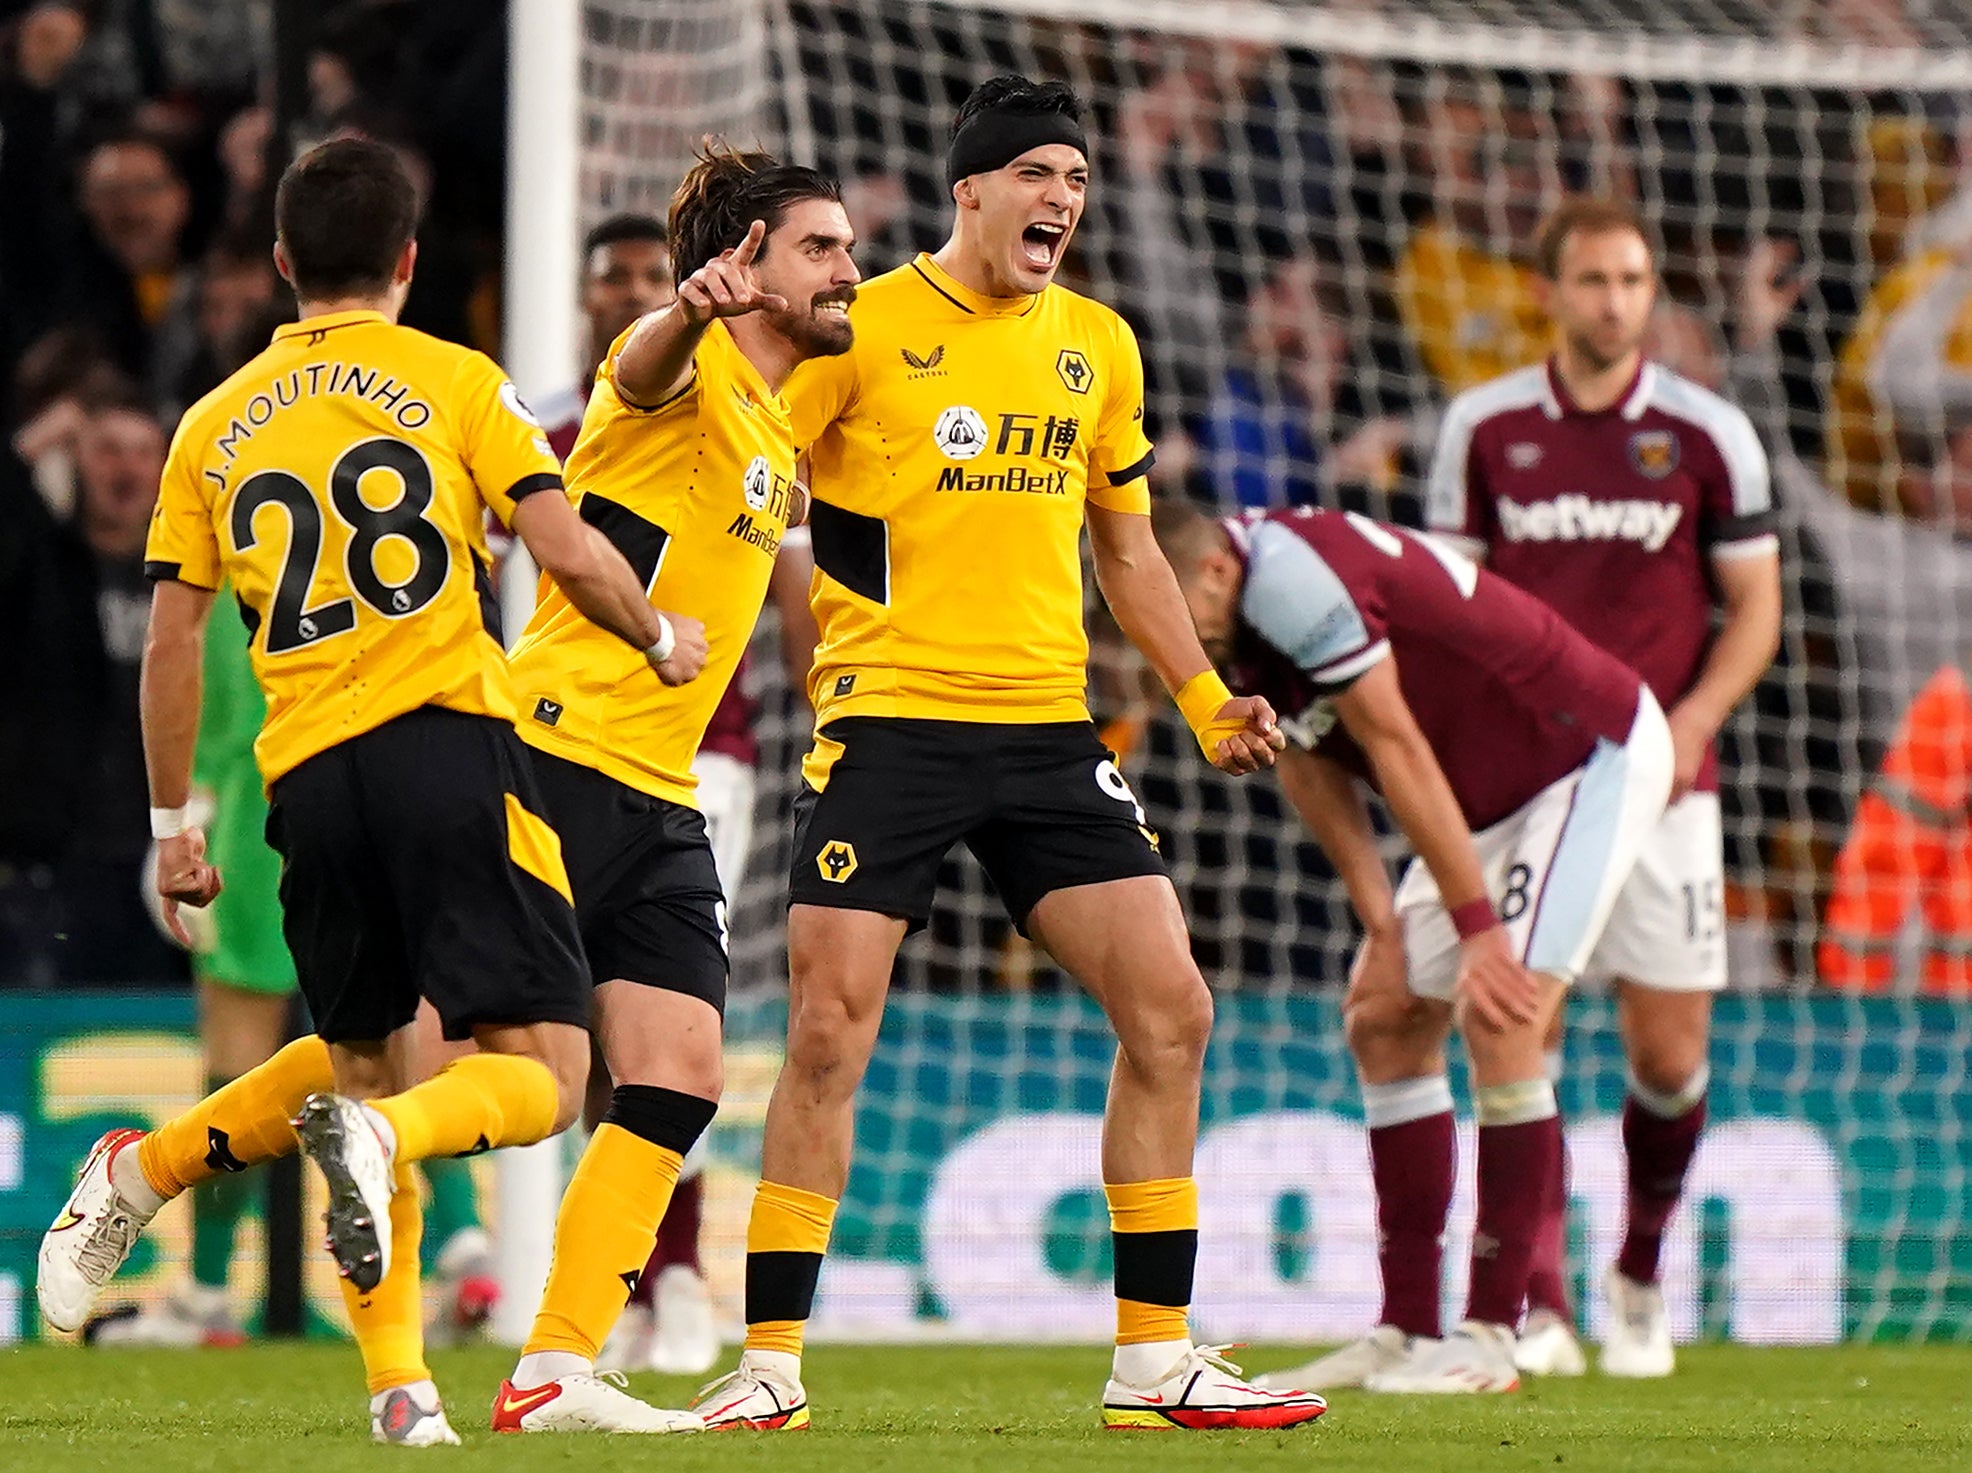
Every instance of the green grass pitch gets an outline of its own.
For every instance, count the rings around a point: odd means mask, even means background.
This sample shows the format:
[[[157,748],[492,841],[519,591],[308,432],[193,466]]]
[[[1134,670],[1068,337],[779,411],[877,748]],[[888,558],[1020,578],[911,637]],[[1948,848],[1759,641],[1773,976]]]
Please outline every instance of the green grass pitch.
[[[331,1473],[410,1460],[440,1468],[670,1470],[781,1468],[820,1473],[1058,1470],[1320,1469],[1325,1473],[1491,1473],[1495,1470],[1704,1470],[1708,1473],[1899,1473],[1972,1468],[1972,1346],[1775,1351],[1708,1347],[1685,1351],[1677,1378],[1659,1383],[1541,1382],[1506,1398],[1382,1398],[1338,1392],[1320,1423],[1281,1434],[1104,1433],[1094,1416],[1107,1356],[1099,1349],[815,1347],[806,1367],[816,1426],[805,1433],[652,1438],[496,1437],[485,1428],[486,1411],[510,1353],[486,1348],[440,1354],[433,1365],[465,1447],[414,1452],[369,1444],[357,1358],[349,1346],[309,1345],[191,1353],[28,1347],[0,1351],[0,1468],[34,1473],[91,1470]],[[677,1404],[695,1388],[677,1380],[641,1375],[630,1382],[636,1394]],[[1241,1357],[1250,1371],[1290,1363],[1293,1352],[1251,1349]]]

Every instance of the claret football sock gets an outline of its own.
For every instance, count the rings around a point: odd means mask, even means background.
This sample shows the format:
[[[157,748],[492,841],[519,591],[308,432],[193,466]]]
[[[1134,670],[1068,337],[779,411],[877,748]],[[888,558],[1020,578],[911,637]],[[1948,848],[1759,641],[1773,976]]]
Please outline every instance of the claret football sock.
[[[1663,1235],[1679,1200],[1706,1121],[1709,1068],[1703,1065],[1682,1090],[1669,1096],[1647,1089],[1632,1077],[1622,1119],[1622,1136],[1628,1164],[1626,1233],[1617,1261],[1618,1270],[1635,1283],[1647,1285],[1657,1283]]]
[[[1511,1329],[1519,1323],[1537,1234],[1549,1201],[1560,1160],[1561,1134],[1551,1082],[1544,1078],[1477,1089],[1475,1103],[1478,1120],[1477,1209],[1471,1261],[1471,1282],[1466,1319]]]
[[[1120,1347],[1189,1341],[1188,1316],[1197,1253],[1198,1195],[1195,1179],[1187,1177],[1104,1185],[1111,1218],[1117,1317],[1116,1344]]]
[[[169,1200],[193,1185],[295,1152],[299,1146],[290,1122],[310,1094],[331,1089],[333,1077],[327,1044],[313,1034],[289,1044],[264,1063],[213,1092],[191,1108],[143,1136],[136,1154],[144,1179],[159,1198]]]
[[[802,1352],[805,1324],[811,1315],[821,1267],[838,1201],[811,1192],[763,1179],[756,1190],[748,1227],[745,1291],[746,1350],[783,1353],[798,1358]]]
[[[557,1220],[554,1257],[543,1299],[524,1349],[526,1353],[565,1351],[592,1362],[640,1280],[686,1154],[713,1119],[716,1102],[656,1086],[617,1085],[603,1121],[592,1136],[562,1200]],[[539,1384],[516,1379],[515,1385]]]
[[[1573,1315],[1565,1278],[1565,1263],[1567,1247],[1568,1183],[1568,1160],[1564,1133],[1558,1168],[1551,1185],[1537,1236],[1527,1293],[1528,1311],[1544,1310],[1572,1323]],[[1561,1074],[1561,1052],[1557,1049],[1547,1053],[1547,1075],[1558,1091]]]
[[[1443,1241],[1456,1176],[1456,1144],[1452,1097],[1447,1077],[1436,1074],[1363,1087],[1373,1184],[1376,1192],[1383,1302],[1379,1323],[1396,1327],[1407,1335],[1435,1339],[1442,1333],[1440,1301]]]
[[[505,1146],[530,1144],[551,1134],[558,1106],[558,1089],[552,1072],[540,1061],[519,1055],[480,1052],[457,1059],[423,1082],[394,1096],[367,1102],[393,1131],[396,1160],[418,1160],[430,1156],[454,1156]]]

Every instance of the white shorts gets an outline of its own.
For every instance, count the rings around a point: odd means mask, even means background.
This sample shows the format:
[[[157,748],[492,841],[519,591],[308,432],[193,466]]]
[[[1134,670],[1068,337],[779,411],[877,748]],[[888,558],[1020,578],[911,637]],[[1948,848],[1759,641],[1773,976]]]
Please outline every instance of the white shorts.
[[[1621,891],[1583,976],[1585,981],[1605,982],[1621,978],[1655,990],[1682,992],[1722,990],[1727,980],[1721,804],[1715,792],[1692,792],[1672,804],[1642,844],[1635,867]]]
[[[1518,811],[1473,837],[1487,888],[1517,955],[1528,967],[1571,983],[1587,971],[1599,940],[1644,844],[1661,820],[1672,781],[1674,759],[1668,726],[1656,701],[1645,691],[1626,742],[1599,741],[1583,765],[1544,789]],[[1410,991],[1419,997],[1451,1001],[1460,960],[1458,938],[1435,881],[1422,862],[1414,858],[1407,866],[1394,899],[1404,938]]]
[[[693,762],[693,771],[698,780],[696,801],[703,817],[719,878],[730,909],[737,900],[751,846],[754,818],[755,772],[751,766],[723,753],[700,751]]]

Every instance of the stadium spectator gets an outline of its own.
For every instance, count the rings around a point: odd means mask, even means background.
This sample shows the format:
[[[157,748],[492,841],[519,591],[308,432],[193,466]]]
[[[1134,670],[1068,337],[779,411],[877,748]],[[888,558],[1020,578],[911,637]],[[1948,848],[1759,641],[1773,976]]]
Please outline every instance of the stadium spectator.
[[[1540,215],[1559,193],[1558,157],[1542,140],[1543,127],[1527,100],[1523,80],[1449,69],[1429,75],[1422,99],[1411,98],[1412,164],[1429,182],[1427,217],[1414,228],[1396,266],[1394,290],[1404,325],[1424,366],[1447,393],[1462,391],[1541,357],[1548,329],[1532,272],[1516,258],[1517,243],[1531,239]]]
[[[1839,856],[1819,956],[1822,980],[1832,987],[1882,992],[1898,984],[1905,929],[1915,916],[1923,937],[1914,979],[1924,992],[1972,996],[1972,834],[1966,819],[1972,804],[1972,667],[1962,657],[1939,668],[1908,710],[1896,740],[1858,809],[1855,822]]]
[[[149,383],[151,396],[171,421],[265,346],[274,328],[292,317],[291,297],[278,280],[269,251],[256,240],[237,236],[217,243],[207,252],[196,273],[193,290],[180,300],[159,332]]]
[[[1409,432],[1404,422],[1393,418],[1376,418],[1335,445],[1337,388],[1347,367],[1348,337],[1342,322],[1324,305],[1322,268],[1305,253],[1278,263],[1248,302],[1240,352],[1214,393],[1199,432],[1199,451],[1221,506],[1248,509],[1317,504],[1344,481],[1387,493],[1395,483],[1399,452]]]
[[[185,237],[191,210],[191,193],[169,149],[153,136],[129,130],[100,141],[86,154],[77,177],[77,199],[88,226],[85,241],[67,276],[67,298],[72,315],[97,327],[122,371],[141,382],[148,377],[158,331],[192,285],[186,266]]]

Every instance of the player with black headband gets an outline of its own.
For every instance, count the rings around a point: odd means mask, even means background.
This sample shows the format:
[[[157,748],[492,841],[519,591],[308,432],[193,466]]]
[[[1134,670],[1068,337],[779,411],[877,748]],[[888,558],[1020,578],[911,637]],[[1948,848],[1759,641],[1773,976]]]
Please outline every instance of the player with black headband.
[[[851,311],[856,343],[847,355],[798,368],[787,385],[797,444],[810,447],[815,582],[811,596],[822,634],[811,685],[818,727],[799,798],[788,921],[792,996],[786,1058],[766,1115],[762,1175],[749,1222],[745,1351],[738,1369],[696,1404],[708,1427],[795,1428],[810,1420],[799,1359],[829,1232],[848,1174],[855,1090],[870,1059],[898,944],[929,917],[939,862],[961,840],[984,865],[1011,917],[1102,1005],[1118,1037],[1102,1163],[1114,1234],[1119,1335],[1103,1417],[1114,1427],[1279,1427],[1310,1421],[1324,1409],[1318,1396],[1257,1390],[1211,1351],[1193,1346],[1187,1326],[1199,1221],[1192,1160],[1212,999],[1191,957],[1184,919],[1141,809],[1089,720],[1079,536],[1088,527],[1099,585],[1118,621],[1174,694],[1209,758],[1232,774],[1268,766],[1284,741],[1264,700],[1234,699],[1210,666],[1150,526],[1141,359],[1132,333],[1116,314],[1053,283],[1085,205],[1090,159],[1075,97],[1066,86],[1003,76],[980,86],[958,112],[947,166],[957,217],[946,245],[864,285]]]

